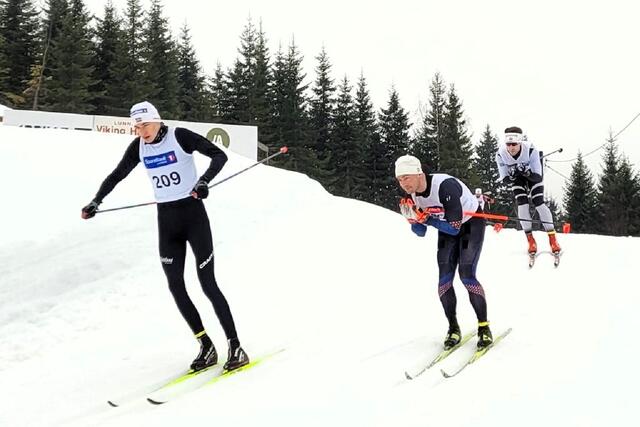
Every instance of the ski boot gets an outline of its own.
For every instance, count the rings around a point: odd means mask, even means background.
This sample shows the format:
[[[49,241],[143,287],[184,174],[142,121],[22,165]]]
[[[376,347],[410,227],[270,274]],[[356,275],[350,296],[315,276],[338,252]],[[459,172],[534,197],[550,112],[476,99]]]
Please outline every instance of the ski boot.
[[[450,325],[446,338],[444,342],[444,350],[449,350],[459,344],[461,340],[461,333],[460,329],[458,325]]]
[[[491,331],[489,327],[489,322],[478,322],[478,338],[477,349],[483,349],[492,344],[493,343],[493,339]]]
[[[199,371],[214,365],[217,364],[218,356],[215,348],[211,340],[204,331],[196,336],[200,344],[200,351],[197,357],[192,362],[190,367],[192,371]]]
[[[239,368],[246,365],[250,362],[249,358],[245,351],[241,347],[238,339],[232,339],[228,341],[229,346],[228,353],[228,357],[226,362],[224,365],[224,371],[231,371]]]
[[[557,254],[561,252],[561,248],[557,241],[556,236],[556,232],[554,231],[549,231],[548,234],[549,242],[551,249],[552,253]]]
[[[528,253],[531,255],[537,253],[537,245],[535,240],[531,231],[527,232],[526,231],[526,235],[528,243]]]

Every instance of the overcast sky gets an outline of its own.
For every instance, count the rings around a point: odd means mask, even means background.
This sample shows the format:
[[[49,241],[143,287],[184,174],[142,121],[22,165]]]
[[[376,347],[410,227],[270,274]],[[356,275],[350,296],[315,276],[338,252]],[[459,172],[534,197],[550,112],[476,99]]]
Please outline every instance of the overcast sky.
[[[314,79],[315,58],[324,45],[333,66],[333,77],[338,80],[347,75],[353,83],[363,71],[377,110],[386,106],[391,85],[396,87],[403,107],[410,112],[413,124],[419,120],[421,108],[428,100],[428,87],[435,73],[440,72],[447,83],[454,83],[461,98],[474,144],[488,123],[496,134],[513,125],[520,125],[537,147],[547,152],[563,147],[564,153],[552,156],[556,160],[573,159],[579,150],[586,154],[605,142],[610,130],[617,133],[640,112],[640,62],[638,51],[640,6],[634,1],[548,1],[525,2],[516,0],[484,1],[371,1],[353,0],[310,2],[290,0],[235,0],[227,3],[204,0],[163,0],[164,10],[176,37],[185,21],[192,31],[192,39],[204,71],[212,75],[218,61],[227,69],[237,56],[240,34],[250,16],[255,23],[261,20],[272,54],[282,45],[286,47],[292,38],[305,56],[304,63],[308,83]],[[640,164],[640,121],[639,117],[618,139],[621,148],[638,170]],[[557,198],[561,197],[564,179],[556,172],[546,169],[547,191]],[[103,14],[104,0],[85,0],[90,10],[99,16]],[[598,174],[602,150],[586,158],[593,172]],[[562,175],[569,176],[572,162],[548,164]],[[127,0],[113,0],[114,5],[123,13]],[[146,9],[150,0],[142,0]]]

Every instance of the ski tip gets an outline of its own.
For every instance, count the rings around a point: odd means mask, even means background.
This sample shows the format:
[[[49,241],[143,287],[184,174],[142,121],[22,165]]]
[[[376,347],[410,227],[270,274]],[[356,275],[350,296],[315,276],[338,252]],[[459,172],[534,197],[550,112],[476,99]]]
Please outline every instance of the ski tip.
[[[165,403],[166,402],[158,401],[157,401],[151,398],[147,398],[147,401],[152,404],[156,405],[160,405]]]
[[[112,407],[118,407],[119,405],[109,400],[106,402]]]
[[[405,371],[405,373],[404,373],[407,380],[412,380],[413,378],[409,373]]]
[[[440,371],[444,378],[449,378],[453,375],[450,375],[442,369],[440,369]]]

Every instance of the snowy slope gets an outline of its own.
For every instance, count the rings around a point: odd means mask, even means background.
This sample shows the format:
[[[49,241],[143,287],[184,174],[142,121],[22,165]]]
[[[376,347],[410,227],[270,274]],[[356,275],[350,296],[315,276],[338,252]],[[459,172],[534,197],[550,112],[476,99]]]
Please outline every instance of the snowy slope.
[[[526,266],[524,235],[507,229],[497,234],[489,228],[478,275],[486,290],[494,335],[510,326],[514,332],[486,357],[454,379],[444,380],[436,368],[410,383],[402,372],[439,349],[447,326],[437,295],[436,234],[432,228],[423,240],[413,235],[399,214],[365,203],[331,196],[316,182],[303,175],[261,165],[215,188],[206,203],[212,221],[218,282],[231,304],[242,342],[251,356],[282,348],[286,350],[261,366],[156,408],[143,402],[115,409],[105,405],[107,400],[165,379],[185,368],[197,352],[197,346],[170,297],[158,259],[154,206],[102,214],[89,221],[80,220],[80,208],[92,198],[100,183],[118,161],[130,139],[104,134],[56,130],[32,130],[0,126],[0,146],[3,152],[0,269],[0,426],[96,425],[100,426],[181,425],[205,421],[214,425],[340,426],[441,425],[455,426],[568,425],[578,426],[629,425],[638,423],[632,407],[640,374],[635,359],[639,346],[632,334],[640,325],[635,309],[640,293],[632,268],[640,246],[640,239],[582,235],[559,235],[565,253],[560,268],[553,269],[550,256],[542,255],[531,272]],[[152,191],[140,166],[104,202],[102,209],[152,200]],[[224,335],[196,280],[191,254],[186,274],[189,290],[221,352],[226,352]],[[465,329],[474,329],[475,319],[463,287],[456,281],[459,317]],[[219,179],[247,166],[249,161],[232,154]],[[441,365],[452,371],[472,349],[470,344]],[[538,235],[539,247],[546,248],[545,235]]]

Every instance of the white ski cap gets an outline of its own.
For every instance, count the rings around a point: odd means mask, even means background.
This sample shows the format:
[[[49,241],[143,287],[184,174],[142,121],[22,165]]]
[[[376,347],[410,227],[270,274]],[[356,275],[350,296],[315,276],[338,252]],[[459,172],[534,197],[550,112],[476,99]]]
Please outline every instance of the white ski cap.
[[[398,177],[404,175],[408,175],[419,174],[423,173],[420,161],[419,159],[413,156],[409,155],[403,155],[396,160],[395,165],[395,176]]]
[[[160,122],[162,121],[159,114],[157,110],[151,103],[147,101],[143,101],[132,106],[130,112],[130,116],[133,120],[135,124],[151,122]]]

